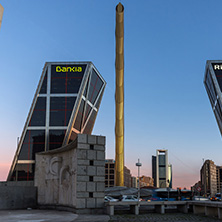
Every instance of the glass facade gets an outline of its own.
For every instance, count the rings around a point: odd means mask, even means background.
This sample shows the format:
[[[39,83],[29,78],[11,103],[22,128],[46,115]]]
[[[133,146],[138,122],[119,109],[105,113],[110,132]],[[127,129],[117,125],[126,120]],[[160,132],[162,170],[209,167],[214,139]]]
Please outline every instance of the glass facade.
[[[169,179],[168,162],[168,150],[157,150],[156,152],[157,154],[155,159],[156,161],[156,170],[155,168],[156,173],[155,178],[156,176],[156,186],[160,188],[165,188],[169,186]]]
[[[222,60],[215,60],[211,61],[207,61],[205,72],[204,83],[210,102],[219,128],[222,136]]]
[[[91,62],[79,62],[55,63],[46,63],[43,70],[26,122],[22,133],[12,165],[8,176],[8,180],[34,180],[35,153],[56,149],[73,141],[79,133],[86,134],[91,134],[101,101],[106,83],[105,82],[102,77]]]

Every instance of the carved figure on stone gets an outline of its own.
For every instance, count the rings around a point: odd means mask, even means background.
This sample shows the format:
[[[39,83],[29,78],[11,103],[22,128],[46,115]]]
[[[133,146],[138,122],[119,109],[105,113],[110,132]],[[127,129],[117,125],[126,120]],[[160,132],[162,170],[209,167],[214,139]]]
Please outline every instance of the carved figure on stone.
[[[53,158],[48,158],[44,161],[46,161],[46,165],[45,169],[46,173],[46,179],[50,179],[55,178],[53,179],[59,178],[59,174],[62,163],[62,157],[51,157]]]
[[[66,165],[62,167],[60,171],[60,180],[59,178],[60,182],[60,186],[61,185],[68,187],[71,181],[71,176],[70,169],[68,165]]]
[[[59,174],[59,170],[61,166],[62,160],[62,158],[60,157],[53,157],[50,161],[49,169],[51,174],[57,176]]]

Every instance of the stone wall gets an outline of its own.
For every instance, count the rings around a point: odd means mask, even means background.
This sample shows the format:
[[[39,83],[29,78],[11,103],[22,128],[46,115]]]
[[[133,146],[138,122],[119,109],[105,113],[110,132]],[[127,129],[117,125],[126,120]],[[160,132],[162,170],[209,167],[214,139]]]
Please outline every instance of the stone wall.
[[[17,182],[11,181],[7,182],[0,182],[0,210],[19,209],[36,208],[36,197],[37,191],[36,187],[33,186],[33,182],[19,181]]]
[[[38,189],[38,204],[41,206],[67,207],[77,213],[102,213],[104,204],[105,176],[105,137],[91,135],[79,134],[76,140],[64,147],[50,151],[36,154],[35,185]]]

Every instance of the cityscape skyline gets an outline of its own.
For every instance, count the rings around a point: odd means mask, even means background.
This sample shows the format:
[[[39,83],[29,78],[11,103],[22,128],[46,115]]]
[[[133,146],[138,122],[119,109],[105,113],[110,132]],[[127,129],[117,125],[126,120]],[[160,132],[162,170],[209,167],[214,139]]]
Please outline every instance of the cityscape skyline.
[[[139,157],[142,164],[141,175],[152,176],[152,163],[151,159],[157,149],[167,149],[169,153],[169,161],[173,167],[173,187],[190,187],[200,180],[200,169],[202,165],[203,159],[210,159],[222,166],[221,156],[221,136],[211,109],[203,83],[206,60],[220,60],[222,47],[219,41],[222,36],[222,32],[218,27],[222,18],[220,12],[221,2],[216,0],[214,4],[198,1],[194,3],[190,0],[180,3],[175,0],[168,2],[158,0],[154,2],[142,0],[139,5],[129,1],[121,1],[125,9],[125,152],[125,164],[131,171],[133,175],[137,175],[137,168],[135,164]],[[22,2],[1,0],[0,4],[5,8],[0,33],[0,58],[1,76],[0,87],[2,91],[0,99],[1,133],[0,179],[5,181],[16,149],[17,137],[20,137],[44,63],[54,61],[91,61],[95,64],[107,83],[107,85],[94,128],[93,134],[106,136],[107,140],[106,151],[106,159],[114,159],[115,147],[114,123],[115,115],[114,95],[115,91],[115,61],[115,7],[119,1],[101,3],[97,0],[93,1],[85,0],[80,2],[68,0],[65,4],[59,1],[46,1],[30,2],[26,0]],[[209,30],[216,30],[216,34],[211,34]]]

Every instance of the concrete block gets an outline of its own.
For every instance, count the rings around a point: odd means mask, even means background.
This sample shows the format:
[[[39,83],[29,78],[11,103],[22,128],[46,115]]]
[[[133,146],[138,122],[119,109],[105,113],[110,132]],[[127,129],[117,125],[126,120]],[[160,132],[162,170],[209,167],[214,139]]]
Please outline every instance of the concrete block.
[[[221,219],[222,219],[222,208],[218,207],[218,218]]]
[[[105,176],[94,176],[94,182],[105,182]]]
[[[104,198],[96,198],[96,208],[103,208],[104,206]]]
[[[89,165],[89,160],[82,160],[78,159],[77,164],[78,165]]]
[[[88,168],[85,166],[77,166],[77,175],[86,175],[87,171],[86,169]]]
[[[161,214],[165,214],[165,208],[164,204],[160,204],[162,205],[155,205],[155,210],[156,212]]]
[[[188,213],[188,206],[186,205],[178,205],[177,207],[178,211],[184,213]]]
[[[222,219],[222,208],[218,207],[218,218],[221,219]]]
[[[95,208],[96,206],[95,198],[90,198],[86,199],[86,208]]]
[[[88,166],[87,169],[87,175],[91,176],[95,176],[96,174],[96,167],[94,166]]]
[[[77,191],[76,189],[77,193],[79,191],[86,191],[86,182],[77,182]]]
[[[96,136],[92,135],[88,135],[88,143],[91,144],[96,144],[97,140],[96,142]]]
[[[87,157],[86,150],[84,150],[78,149],[77,152],[77,158],[80,159],[85,159],[83,160],[87,159]]]
[[[77,142],[80,143],[87,143],[87,135],[85,134],[78,134],[77,138]]]
[[[82,198],[77,198],[76,203],[76,208],[85,208],[86,206],[86,199]]]
[[[94,150],[103,151],[105,151],[105,146],[101,145],[94,145]]]
[[[205,206],[201,206],[193,205],[193,213],[196,214],[205,214]]]
[[[95,190],[96,185],[95,182],[87,182],[87,191],[90,192],[94,192]]]
[[[94,192],[93,195],[93,197],[98,198],[102,198],[102,199],[104,203],[104,196],[105,196],[104,192]]]
[[[87,158],[90,160],[95,160],[96,158],[96,151],[94,150],[88,150],[87,153]]]
[[[45,201],[45,195],[38,195],[38,201],[37,199],[38,204],[46,204]]]
[[[77,176],[77,181],[80,182],[88,182],[89,180],[89,176]]]
[[[90,144],[84,144],[78,143],[77,148],[79,149],[83,149],[88,150],[90,146],[88,145]]]
[[[95,160],[94,162],[94,166],[101,166],[105,167],[105,160]]]
[[[105,176],[105,167],[97,167],[97,173],[96,171],[97,174],[95,175],[100,176]]]
[[[79,198],[89,198],[89,193],[87,192],[77,192],[76,197]]]
[[[105,183],[103,182],[97,182],[96,185],[96,191],[103,192],[104,192],[105,188]]]
[[[24,209],[28,208],[29,207],[33,208],[36,207],[37,199],[37,188],[32,186],[33,187],[24,186],[26,187],[18,186],[2,186],[0,190],[0,210]],[[40,196],[41,201],[45,202],[45,198],[41,196],[41,198]]]
[[[107,214],[111,216],[115,215],[114,214],[114,206],[107,205]]]
[[[205,215],[208,216],[213,216],[217,217],[218,215],[218,211],[217,207],[213,207],[207,206],[205,208]]]
[[[105,152],[103,151],[96,151],[97,153],[97,160],[105,160]]]
[[[102,136],[97,136],[97,144],[101,145],[105,145],[106,139],[106,137]]]
[[[136,215],[140,214],[139,213],[139,209],[138,205],[130,205],[130,212]]]
[[[92,214],[92,209],[88,209],[84,208],[86,209],[76,209],[75,213],[78,214]],[[81,219],[80,218],[80,220],[81,220]]]

